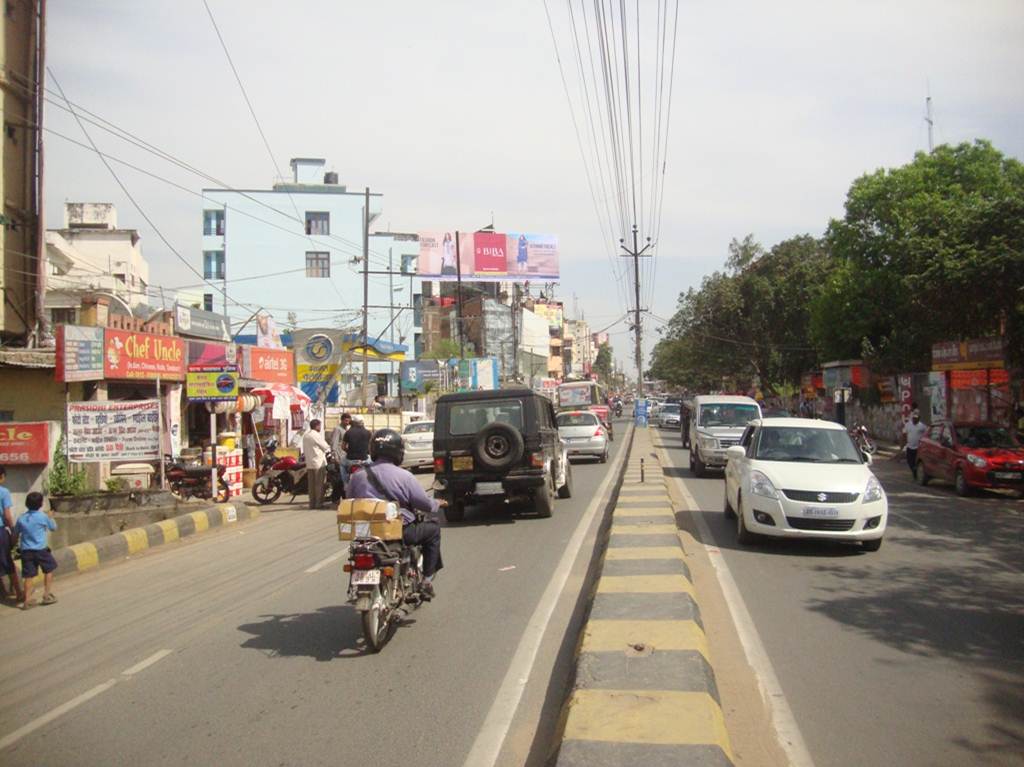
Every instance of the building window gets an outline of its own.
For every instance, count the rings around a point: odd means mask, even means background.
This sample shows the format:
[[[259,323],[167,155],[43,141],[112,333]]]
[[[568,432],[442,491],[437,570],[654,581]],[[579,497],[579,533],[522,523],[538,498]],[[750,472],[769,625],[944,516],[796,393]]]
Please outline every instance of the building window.
[[[76,308],[55,308],[51,310],[51,320],[53,325],[62,324],[76,324]]]
[[[308,235],[330,235],[330,214],[327,212],[306,212],[305,217],[305,233]]]
[[[225,259],[223,250],[215,251],[204,251],[204,279],[225,279]]]
[[[204,210],[204,223],[203,234],[209,236],[223,236],[225,229],[225,210]]]
[[[401,272],[404,274],[415,274],[417,271],[417,265],[418,255],[406,254],[402,254]]]
[[[0,410],[0,422],[10,422],[14,421],[14,410]]]
[[[330,254],[327,252],[306,252],[306,277],[317,278],[330,278]]]

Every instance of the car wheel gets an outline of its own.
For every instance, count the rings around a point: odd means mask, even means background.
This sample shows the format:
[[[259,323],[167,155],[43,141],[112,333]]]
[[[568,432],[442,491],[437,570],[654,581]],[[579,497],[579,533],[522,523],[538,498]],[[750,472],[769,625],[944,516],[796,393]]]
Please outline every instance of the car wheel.
[[[862,546],[864,551],[871,552],[875,552],[879,550],[881,546],[883,538],[877,538],[879,539],[867,540],[862,542]]]
[[[726,484],[724,495],[724,513],[727,518],[731,518],[737,515],[731,504],[729,498],[727,485]]]
[[[604,453],[599,457],[599,462],[602,463],[606,463],[608,459],[608,450],[606,449]]]
[[[457,500],[450,497],[448,501],[448,505],[444,511],[447,522],[452,523],[460,523],[464,520],[465,514],[465,501],[460,499]]]
[[[565,471],[565,483],[558,491],[558,497],[562,499],[567,499],[572,497],[572,470],[571,465],[567,464]]]
[[[543,518],[551,518],[553,511],[554,500],[553,483],[550,476],[545,476],[545,482],[544,486],[536,490],[534,496],[534,510],[538,517]]]
[[[915,475],[919,486],[926,486],[931,478],[926,471],[923,461],[917,460]]]
[[[697,478],[702,478],[706,475],[707,469],[706,465],[697,451],[693,459],[693,472]]]
[[[971,495],[972,488],[968,484],[964,472],[962,468],[958,468],[955,477],[955,490],[958,495],[964,497]]]
[[[689,452],[689,469],[692,474],[695,470],[695,454],[694,456],[695,451],[691,449]]]
[[[741,497],[738,497],[736,513],[737,523],[737,534],[736,539],[738,544],[743,545],[749,545],[755,543],[756,536],[749,531],[746,527],[744,517]]]

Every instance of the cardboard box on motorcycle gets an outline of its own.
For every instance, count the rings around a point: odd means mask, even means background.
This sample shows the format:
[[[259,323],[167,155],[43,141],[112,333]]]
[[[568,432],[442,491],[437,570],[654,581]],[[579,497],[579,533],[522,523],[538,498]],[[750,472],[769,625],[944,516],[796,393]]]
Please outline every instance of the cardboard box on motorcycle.
[[[339,540],[348,541],[360,537],[376,537],[386,540],[402,540],[402,519],[395,504],[387,501],[372,499],[347,499],[340,502],[337,512],[337,517]]]

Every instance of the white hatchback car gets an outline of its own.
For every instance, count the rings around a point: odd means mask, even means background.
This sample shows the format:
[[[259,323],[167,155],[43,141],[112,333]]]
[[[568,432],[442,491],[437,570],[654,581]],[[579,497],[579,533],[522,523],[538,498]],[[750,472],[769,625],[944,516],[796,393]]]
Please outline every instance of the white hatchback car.
[[[433,447],[434,421],[421,420],[408,424],[403,431],[402,435],[405,448],[405,453],[402,466],[409,469],[433,466]]]
[[[758,535],[782,537],[860,541],[866,551],[877,551],[881,545],[887,523],[887,497],[881,485],[869,468],[871,457],[858,452],[845,427],[828,421],[792,418],[766,418],[750,422],[738,444],[727,450],[728,462],[725,471],[725,514],[737,518],[737,539],[740,544],[751,543]]]

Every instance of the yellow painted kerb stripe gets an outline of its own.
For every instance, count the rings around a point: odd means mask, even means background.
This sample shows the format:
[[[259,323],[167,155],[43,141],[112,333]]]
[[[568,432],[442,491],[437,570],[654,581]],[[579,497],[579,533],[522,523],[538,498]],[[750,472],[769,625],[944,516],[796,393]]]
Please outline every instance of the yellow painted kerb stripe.
[[[732,755],[722,712],[715,700],[706,692],[693,692],[646,690],[612,690],[580,689],[573,692],[564,737],[569,740],[684,745],[708,744],[720,746],[731,759]]]
[[[122,537],[125,539],[127,546],[129,555],[133,554],[146,549],[149,547],[146,531],[142,528],[132,528],[121,532]]]
[[[685,593],[693,595],[693,587],[690,581],[684,576],[680,574],[653,575],[603,576],[598,581],[597,593]]]
[[[70,546],[71,551],[73,552],[76,560],[78,572],[98,566],[99,562],[98,553],[94,544],[90,542],[85,542]]]
[[[649,507],[638,507],[627,504],[625,505],[616,505],[613,513],[618,517],[664,516],[670,520],[674,519],[674,512],[669,506]]]
[[[613,524],[611,531],[612,535],[620,534],[641,535],[674,534],[678,532],[677,527],[673,524],[622,525]]]
[[[192,512],[188,515],[194,520],[195,525],[195,529],[197,533],[206,531],[209,527],[209,521],[205,512],[200,512]]]
[[[589,620],[584,631],[582,652],[600,652],[623,651],[630,645],[643,644],[658,650],[696,651],[708,658],[708,650],[706,636],[698,624],[692,620]]]
[[[179,530],[174,520],[163,520],[156,523],[161,529],[163,534],[164,542],[167,543],[178,540],[180,536]]]
[[[611,561],[665,559],[685,560],[685,556],[683,550],[674,546],[652,546],[648,547],[616,547],[607,549],[605,559]]]

